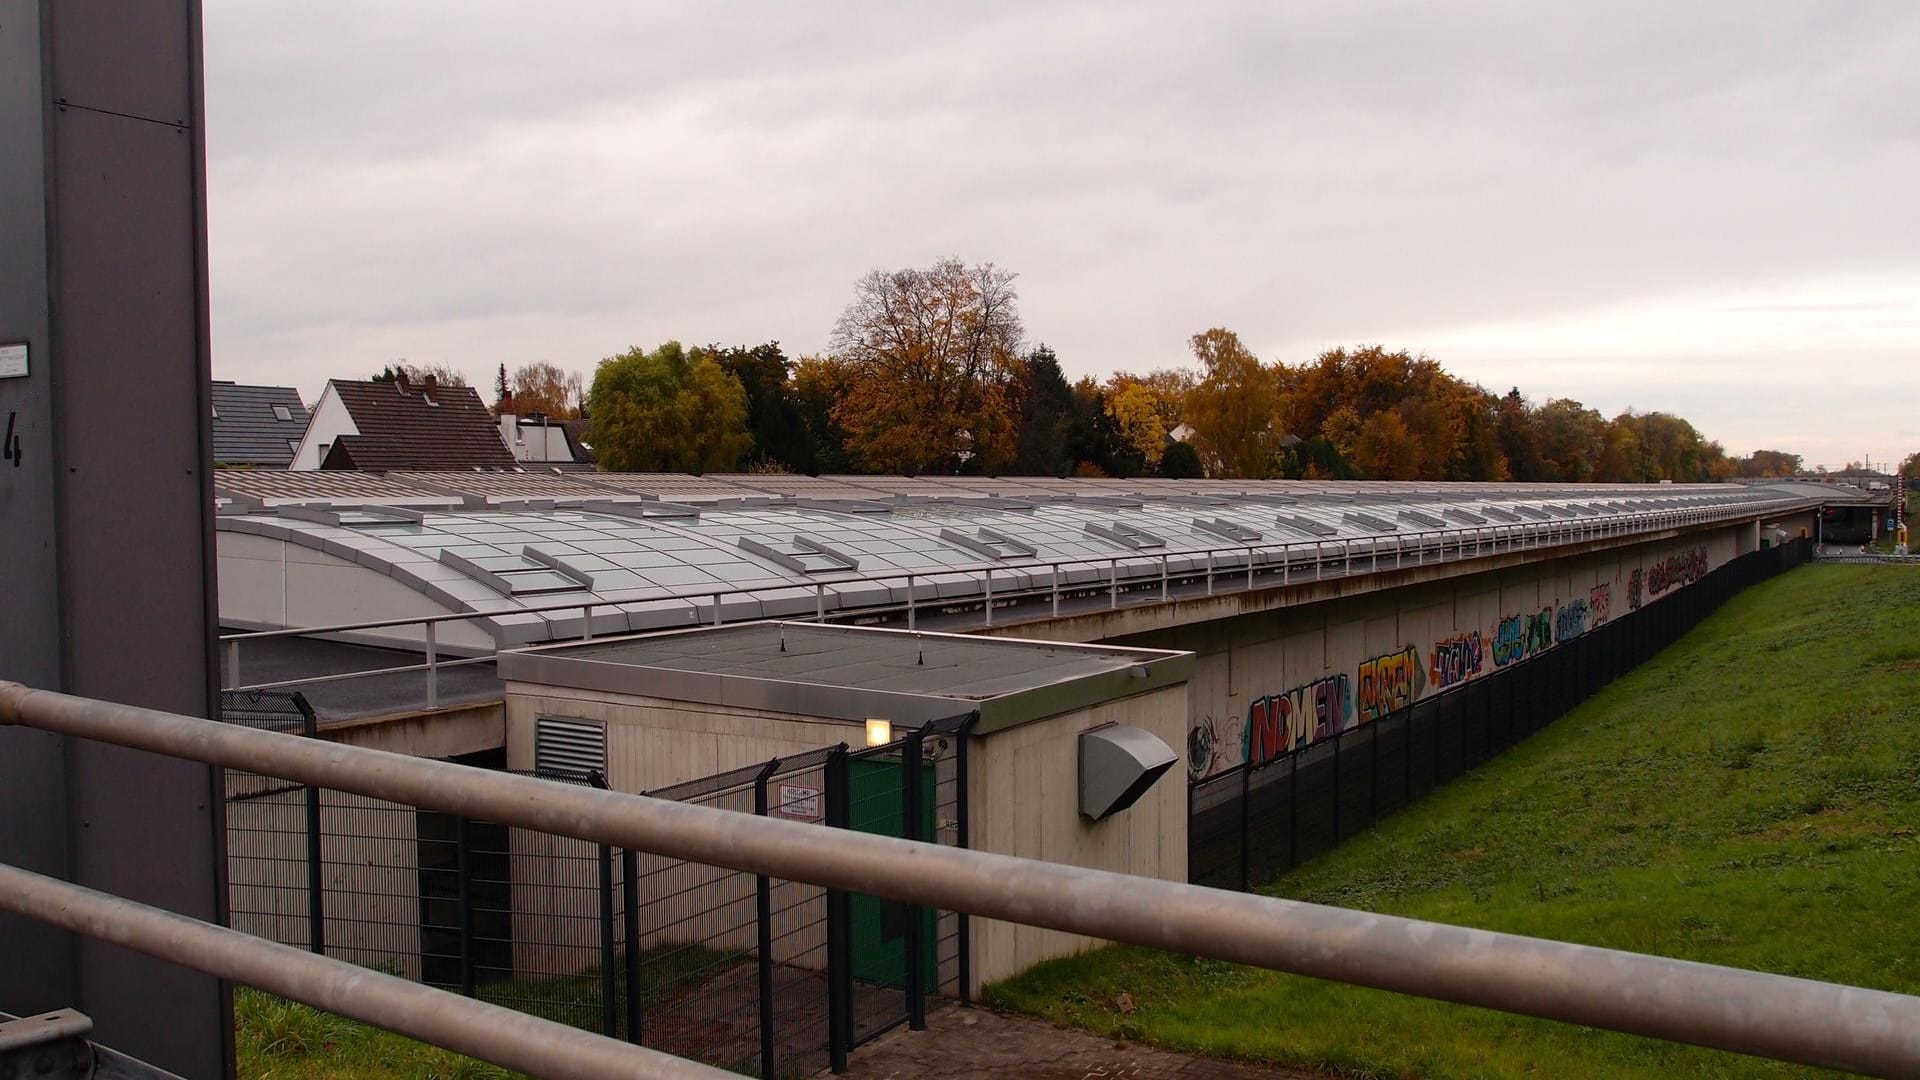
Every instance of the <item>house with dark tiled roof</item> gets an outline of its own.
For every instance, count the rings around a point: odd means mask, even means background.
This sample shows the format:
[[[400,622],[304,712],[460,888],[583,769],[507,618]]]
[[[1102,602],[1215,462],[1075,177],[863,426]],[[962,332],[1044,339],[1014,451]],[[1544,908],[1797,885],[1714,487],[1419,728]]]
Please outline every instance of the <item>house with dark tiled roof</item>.
[[[312,411],[312,418],[293,458],[292,469],[349,469],[367,471],[514,468],[517,462],[503,441],[498,427],[476,391],[469,387],[440,385],[432,375],[417,383],[403,373],[391,381],[330,380]]]
[[[286,469],[308,424],[309,413],[296,388],[287,387],[244,385],[217,379],[211,383],[213,462],[216,467]]]

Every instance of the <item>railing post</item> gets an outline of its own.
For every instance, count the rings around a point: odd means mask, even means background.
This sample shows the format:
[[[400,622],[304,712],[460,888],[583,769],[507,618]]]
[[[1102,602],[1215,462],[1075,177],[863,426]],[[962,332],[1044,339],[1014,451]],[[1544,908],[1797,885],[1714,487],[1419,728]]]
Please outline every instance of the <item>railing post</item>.
[[[1205,592],[1210,598],[1213,594],[1214,552],[1211,548],[1206,553],[1205,584]]]
[[[825,614],[824,593],[824,583],[817,582],[815,586],[816,596],[816,623],[824,623]]]
[[[1059,575],[1059,563],[1053,563],[1050,568],[1051,594],[1051,615],[1058,618],[1060,602]]]
[[[760,873],[756,878],[756,912],[759,990],[760,1073],[761,1077],[776,1077],[774,1017],[774,975],[772,953],[772,919],[770,878]],[[782,761],[777,757],[770,760],[754,780],[754,814],[763,818],[768,815],[767,781]]]
[[[610,1038],[617,1037],[620,1011],[618,1007],[618,983],[615,968],[616,951],[614,923],[612,907],[613,893],[613,865],[610,845],[602,844],[597,846],[600,911],[600,954],[602,1009],[602,1034]]]
[[[1283,545],[1280,551],[1282,566],[1282,583],[1283,587],[1290,585],[1291,545]]]
[[[593,636],[591,621],[593,616],[593,604],[584,604],[583,609],[583,618],[582,641],[591,641]]]
[[[229,641],[228,681],[226,685],[226,689],[236,689],[243,684],[240,677],[240,640],[236,638]]]
[[[1249,762],[1241,765],[1242,787],[1240,803],[1240,892],[1251,892],[1250,855],[1250,778],[1252,767]]]
[[[1254,549],[1250,544],[1247,548],[1246,589],[1250,591],[1254,588]]]
[[[642,1043],[642,974],[640,946],[637,852],[631,849],[622,849],[624,958],[625,963],[627,1040],[636,1046]]]
[[[909,904],[906,908],[906,929],[905,936],[907,989],[906,996],[909,1026],[910,1030],[924,1030],[926,1026],[926,981],[924,908]],[[913,731],[906,737],[902,750],[902,837],[912,842],[931,839],[923,835],[924,799],[922,754],[924,727]]]
[[[1404,544],[1402,539],[1405,539],[1396,533],[1395,540],[1396,541],[1395,562],[1394,566],[1396,570],[1401,569],[1402,553]]]
[[[476,995],[476,981],[474,946],[474,931],[469,819],[464,814],[456,817],[456,884],[459,915],[459,970],[461,993],[469,998]]]
[[[956,846],[964,850],[970,846],[969,815],[969,752],[970,732],[980,715],[976,712],[955,730],[955,775]],[[956,940],[957,962],[960,1001],[964,1005],[972,1005],[971,980],[971,939],[970,916],[963,911],[957,914]]]
[[[984,613],[986,626],[991,627],[993,616],[993,594],[992,567],[985,567],[984,579],[985,591]]]
[[[834,1073],[845,1073],[852,1041],[850,1008],[851,1004],[850,908],[848,895],[844,891],[828,888],[825,894],[827,913],[828,1023],[830,1068]],[[848,828],[849,824],[847,749],[842,743],[830,752],[824,768],[825,826],[832,828]]]
[[[1117,609],[1117,558],[1110,559],[1110,609]]]
[[[426,688],[427,708],[432,709],[437,707],[437,623],[427,621],[424,625],[425,633],[426,667]]]
[[[1343,539],[1343,576],[1350,576],[1351,572],[1351,539]]]
[[[320,955],[325,955],[324,880],[321,792],[318,787],[310,784],[305,786],[305,808],[308,888],[309,950]],[[303,694],[295,693],[294,700],[302,712],[304,737],[317,738],[317,718]]]
[[[722,615],[721,594],[717,592],[711,595],[712,607],[712,625],[717,626],[722,625]]]
[[[907,602],[908,630],[916,629],[916,607],[914,575],[910,574],[906,577],[907,589]]]
[[[1163,553],[1160,560],[1161,598],[1162,603],[1169,601],[1169,575],[1168,556]]]

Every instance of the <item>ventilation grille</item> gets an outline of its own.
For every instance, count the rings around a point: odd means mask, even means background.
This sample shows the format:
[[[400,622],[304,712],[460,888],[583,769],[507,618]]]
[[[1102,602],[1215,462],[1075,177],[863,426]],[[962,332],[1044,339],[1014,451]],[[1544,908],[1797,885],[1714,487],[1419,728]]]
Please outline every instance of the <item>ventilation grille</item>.
[[[534,767],[535,773],[560,775],[585,780],[595,773],[606,774],[606,731],[604,723],[570,718],[538,717],[535,723]]]

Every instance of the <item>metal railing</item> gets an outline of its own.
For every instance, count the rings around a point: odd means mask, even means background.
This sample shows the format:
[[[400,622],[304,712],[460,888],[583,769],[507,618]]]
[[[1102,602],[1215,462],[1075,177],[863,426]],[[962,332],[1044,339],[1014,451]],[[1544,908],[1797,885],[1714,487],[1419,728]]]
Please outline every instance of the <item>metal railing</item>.
[[[1920,997],[1330,907],[785,821],[539,780],[274,733],[0,683],[0,721],[713,865],[893,900],[1354,984],[1812,1065],[1884,1076],[1920,1075]],[[217,972],[385,1025],[404,1018],[407,1033],[461,1039],[444,1045],[526,1064],[540,1057],[540,1072],[568,1076],[553,1066],[561,1037],[517,1018],[512,1028],[435,1036],[429,1009],[381,1015],[342,991],[333,968],[312,968],[308,954],[247,939],[228,947],[251,958],[222,960]],[[93,917],[61,924],[125,940],[132,915],[105,898]],[[59,922],[58,901],[24,899],[16,871],[0,882],[0,904]],[[154,955],[212,965],[181,937],[168,937],[155,925]],[[289,965],[276,975],[269,956]]]
[[[1205,597],[1352,575],[1356,558],[1365,558],[1367,573],[1661,532],[1749,517],[1758,509],[1784,513],[1807,507],[1768,500],[1743,500],[1704,507],[1412,531],[1366,537],[1224,546],[1158,553],[1141,552],[1091,559],[1006,561],[928,571],[846,574],[811,582],[815,604],[811,621],[903,615],[908,629],[917,629],[920,613],[979,605],[984,626],[992,628],[996,609],[1045,600],[1049,617],[1060,617],[1062,598],[1094,601],[1104,592],[1107,611],[1121,608],[1123,595],[1146,589],[1138,603],[1166,602],[1188,592]],[[288,689],[379,675],[425,672],[427,708],[438,707],[440,669],[491,662],[497,649],[475,656],[443,659],[437,629],[444,623],[557,612],[579,612],[580,632],[551,640],[592,640],[594,609],[690,601],[697,625],[724,625],[728,597],[757,597],[802,587],[782,584],[670,593],[628,601],[563,601],[522,607],[227,634],[218,638],[227,648],[226,690]],[[242,683],[242,643],[276,638],[351,634],[421,626],[424,662],[248,684]],[[827,590],[835,586],[904,582],[905,602],[829,606]],[[921,586],[971,574],[983,575],[983,590],[975,595],[920,600]],[[995,588],[994,574],[1016,583],[1045,574],[1044,583]],[[775,616],[757,615],[734,623],[760,622]],[[700,608],[711,607],[710,617],[700,622]]]
[[[0,908],[228,980],[249,986],[512,1069],[540,1076],[595,1080],[611,1076],[675,1078],[719,1078],[735,1074],[375,971],[9,866],[0,863]]]

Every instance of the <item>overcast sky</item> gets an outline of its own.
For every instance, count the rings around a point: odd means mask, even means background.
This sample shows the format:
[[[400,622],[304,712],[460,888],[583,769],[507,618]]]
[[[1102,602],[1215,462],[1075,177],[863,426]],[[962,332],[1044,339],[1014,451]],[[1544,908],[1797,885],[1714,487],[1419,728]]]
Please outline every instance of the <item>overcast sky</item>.
[[[215,374],[296,386],[312,401],[328,377],[362,378],[392,359],[450,363],[486,387],[497,364],[544,360],[581,371],[634,343],[780,340],[791,356],[819,350],[862,273],[954,256],[1015,269],[1029,341],[1052,344],[1071,375],[1186,364],[1188,336],[1215,325],[1233,328],[1264,358],[1303,361],[1332,345],[1373,342],[1425,352],[1489,389],[1682,414],[1734,452],[1777,446],[1829,465],[1920,451],[1920,5],[1908,3],[1215,4],[685,4],[206,0],[205,27]]]

